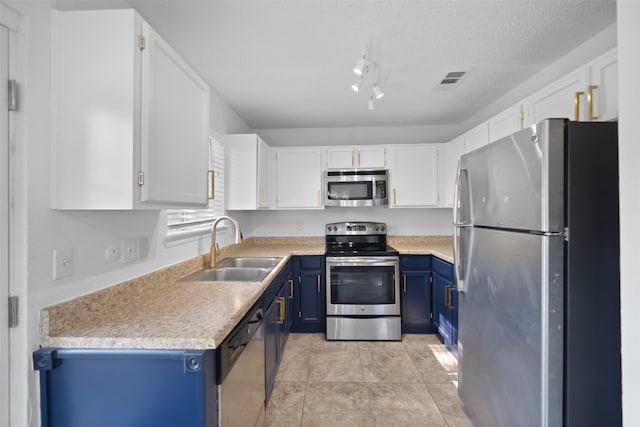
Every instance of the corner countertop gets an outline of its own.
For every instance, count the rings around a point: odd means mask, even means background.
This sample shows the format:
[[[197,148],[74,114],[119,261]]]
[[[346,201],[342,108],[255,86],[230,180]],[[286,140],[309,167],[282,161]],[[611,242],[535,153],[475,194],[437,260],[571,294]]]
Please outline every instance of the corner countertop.
[[[217,347],[255,303],[292,256],[301,255],[324,255],[324,237],[249,238],[240,244],[223,248],[221,258],[235,256],[283,257],[278,264],[262,282],[241,283],[235,282],[179,282],[182,278],[205,267],[208,256],[200,256],[153,273],[41,310],[40,317],[40,344],[46,347],[79,348],[195,349],[212,349]],[[402,254],[433,254],[452,263],[453,258],[451,237],[431,236],[389,236],[388,242]]]

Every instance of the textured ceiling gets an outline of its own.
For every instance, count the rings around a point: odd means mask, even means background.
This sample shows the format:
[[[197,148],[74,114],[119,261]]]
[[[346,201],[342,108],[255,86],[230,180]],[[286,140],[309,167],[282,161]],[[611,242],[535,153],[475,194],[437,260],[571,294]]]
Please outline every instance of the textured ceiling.
[[[184,57],[253,129],[273,128],[458,124],[550,63],[615,22],[615,1],[514,1],[310,1],[247,1],[131,0],[126,3],[134,6]],[[368,89],[356,94],[349,87],[356,80],[352,68],[365,47],[378,65],[379,83],[385,94],[372,112],[367,109]],[[471,70],[456,90],[444,91],[436,87],[448,71]]]

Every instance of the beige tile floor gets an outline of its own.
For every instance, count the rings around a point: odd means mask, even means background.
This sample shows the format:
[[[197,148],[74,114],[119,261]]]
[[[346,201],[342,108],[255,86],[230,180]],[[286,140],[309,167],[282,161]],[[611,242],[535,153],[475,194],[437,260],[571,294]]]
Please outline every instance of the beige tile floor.
[[[306,427],[317,426],[383,426],[460,427],[472,425],[462,410],[462,405],[457,395],[457,361],[446,349],[434,335],[405,334],[401,342],[378,342],[326,341],[324,334],[290,334],[267,410],[267,425],[271,427],[300,426]]]

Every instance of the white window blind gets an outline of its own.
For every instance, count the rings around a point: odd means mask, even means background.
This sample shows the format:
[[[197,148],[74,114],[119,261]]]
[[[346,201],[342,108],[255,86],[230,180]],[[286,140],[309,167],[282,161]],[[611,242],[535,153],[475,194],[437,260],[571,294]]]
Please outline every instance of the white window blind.
[[[212,223],[215,218],[224,214],[224,143],[217,139],[210,137],[209,156],[209,199],[208,208],[204,209],[197,209],[167,210],[167,234],[164,240],[173,240],[203,234],[210,233]]]

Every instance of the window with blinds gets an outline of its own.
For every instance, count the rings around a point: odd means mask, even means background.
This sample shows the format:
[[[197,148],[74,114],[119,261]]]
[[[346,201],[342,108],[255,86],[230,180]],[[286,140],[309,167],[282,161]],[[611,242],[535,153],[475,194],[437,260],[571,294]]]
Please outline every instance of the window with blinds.
[[[208,208],[204,209],[197,209],[167,210],[167,234],[164,240],[172,240],[210,233],[213,220],[219,216],[224,215],[224,143],[210,136],[209,157],[209,201]]]

